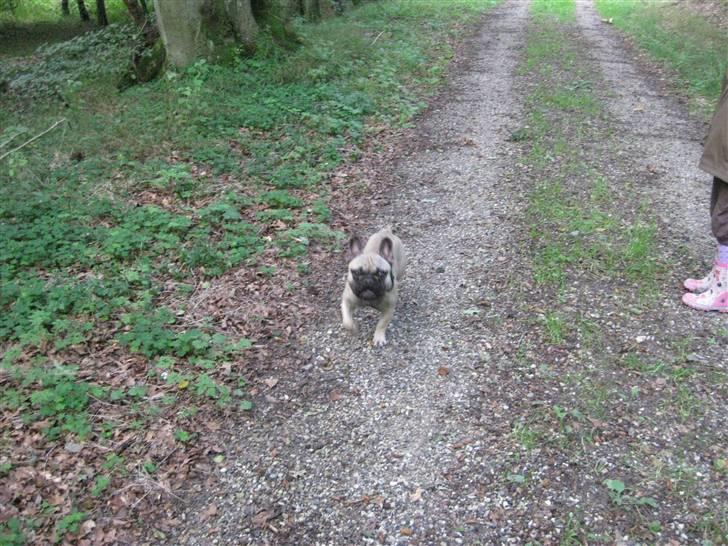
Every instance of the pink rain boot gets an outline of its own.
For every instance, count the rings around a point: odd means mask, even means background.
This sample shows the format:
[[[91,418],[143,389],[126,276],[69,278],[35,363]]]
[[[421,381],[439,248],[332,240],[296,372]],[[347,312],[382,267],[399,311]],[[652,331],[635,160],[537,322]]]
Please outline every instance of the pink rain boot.
[[[701,279],[685,279],[685,282],[682,283],[684,287],[691,292],[698,292],[696,293],[705,292],[710,286],[710,282],[713,278],[713,274],[718,264],[716,264],[710,271],[706,276]]]
[[[711,281],[713,277],[713,270],[711,270],[706,276],[701,279],[688,278],[684,281],[683,285],[688,291],[698,293],[702,293],[710,287]]]
[[[717,263],[710,274],[704,279],[697,282],[700,283],[707,281],[707,285],[700,294],[691,293],[684,294],[682,300],[685,304],[693,308],[706,311],[728,312],[728,264]],[[688,279],[685,283],[686,288],[690,289],[687,282],[692,279]]]

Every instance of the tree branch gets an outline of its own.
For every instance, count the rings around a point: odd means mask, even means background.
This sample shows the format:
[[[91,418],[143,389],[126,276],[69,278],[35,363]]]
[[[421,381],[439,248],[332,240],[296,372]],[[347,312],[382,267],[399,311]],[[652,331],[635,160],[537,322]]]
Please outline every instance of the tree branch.
[[[1,161],[13,153],[18,151],[28,145],[37,140],[54,129],[59,125],[67,121],[65,117],[56,122],[47,129],[20,145],[15,148],[10,150],[4,154],[0,155],[0,161]]]

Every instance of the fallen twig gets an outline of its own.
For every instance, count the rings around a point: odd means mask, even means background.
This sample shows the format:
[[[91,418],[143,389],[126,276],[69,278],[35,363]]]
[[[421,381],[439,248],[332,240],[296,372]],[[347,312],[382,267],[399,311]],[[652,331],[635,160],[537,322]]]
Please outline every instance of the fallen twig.
[[[3,148],[7,146],[15,139],[23,133],[21,132],[20,132],[10,137],[5,141],[1,143],[0,144],[0,148]]]
[[[1,161],[8,156],[13,153],[23,148],[28,145],[37,140],[54,129],[62,123],[67,121],[65,117],[56,122],[47,129],[20,145],[15,148],[10,150],[4,154],[0,155],[0,161]]]
[[[385,31],[381,31],[369,45],[370,47],[374,45],[376,42],[381,36],[384,32]]]

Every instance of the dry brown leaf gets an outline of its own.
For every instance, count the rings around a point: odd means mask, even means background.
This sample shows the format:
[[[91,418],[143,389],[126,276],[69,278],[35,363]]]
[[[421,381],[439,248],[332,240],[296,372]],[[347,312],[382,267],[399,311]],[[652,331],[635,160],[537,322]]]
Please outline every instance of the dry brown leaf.
[[[96,524],[94,520],[87,520],[81,524],[81,536],[85,536],[92,532],[96,526]]]
[[[413,531],[412,528],[406,527],[404,527],[400,529],[400,535],[405,536],[411,536],[413,535]]]
[[[418,487],[414,492],[410,494],[409,498],[411,502],[417,502],[421,500],[422,498],[422,494],[424,491],[422,488]]]
[[[200,517],[203,521],[208,519],[216,515],[218,511],[217,506],[213,504],[213,505],[208,506],[206,509],[201,512]]]
[[[255,526],[260,527],[265,527],[268,521],[274,517],[274,512],[270,510],[262,510],[252,517],[252,522]]]
[[[277,377],[271,377],[262,381],[270,388],[274,388],[277,384],[279,380]]]
[[[462,448],[468,445],[473,443],[475,441],[471,438],[464,438],[453,444],[452,448],[456,450]]]
[[[450,370],[446,367],[439,367],[437,371],[438,375],[443,377],[448,375]]]

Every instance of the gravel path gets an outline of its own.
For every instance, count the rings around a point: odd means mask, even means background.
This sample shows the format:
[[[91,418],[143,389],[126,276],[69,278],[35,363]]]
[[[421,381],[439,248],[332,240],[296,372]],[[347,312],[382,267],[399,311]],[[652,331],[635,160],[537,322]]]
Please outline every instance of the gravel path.
[[[518,119],[517,95],[512,87],[514,70],[524,41],[528,2],[508,2],[490,12],[472,44],[472,55],[465,70],[457,74],[445,96],[418,125],[416,149],[395,167],[400,189],[371,227],[391,222],[405,244],[410,263],[395,318],[388,332],[389,345],[380,351],[369,347],[376,316],[360,312],[360,335],[352,338],[340,330],[340,318],[332,312],[330,322],[312,333],[308,348],[314,355],[309,381],[331,384],[335,401],[312,407],[306,405],[277,422],[260,417],[268,432],[250,431],[244,456],[228,468],[224,480],[229,495],[216,500],[222,543],[352,544],[370,537],[394,544],[408,540],[408,533],[450,540],[458,537],[457,527],[468,517],[482,517],[489,507],[460,497],[442,473],[457,463],[457,441],[466,441],[481,423],[471,417],[470,400],[477,396],[473,377],[489,344],[489,332],[469,326],[468,313],[483,290],[480,271],[501,264],[511,227],[505,220],[517,204],[505,194],[511,190],[503,182],[504,172],[510,165],[506,126]],[[191,531],[182,539],[191,544],[208,544],[206,530]],[[266,509],[278,534],[250,523],[257,513],[259,522],[267,517]],[[337,298],[343,285],[336,285]]]
[[[605,356],[619,360],[623,345],[635,350],[634,333],[649,332],[653,350],[668,354],[671,341],[694,331],[712,332],[720,319],[686,311],[679,304],[679,289],[668,286],[660,315],[629,316],[619,309],[589,316],[609,337],[601,355],[575,345],[537,347],[527,341],[537,334],[539,316],[551,295],[534,294],[534,301],[503,306],[511,298],[523,298],[533,288],[520,272],[529,270],[522,192],[531,190],[521,146],[508,138],[524,124],[523,101],[528,75],[517,72],[527,39],[529,1],[507,0],[491,11],[468,45],[465,61],[452,75],[450,83],[413,130],[406,154],[385,165],[383,176],[396,181],[377,199],[384,204],[370,223],[371,232],[388,223],[404,241],[409,263],[399,305],[384,349],[370,347],[376,315],[359,311],[360,334],[350,337],[341,330],[338,306],[344,271],[325,303],[331,314],[311,329],[298,351],[302,369],[293,374],[275,371],[262,390],[255,416],[235,431],[215,488],[178,518],[180,532],[170,544],[221,544],[523,544],[533,538],[540,544],[577,544],[588,535],[579,522],[610,535],[607,543],[633,544],[611,526],[611,517],[629,519],[631,512],[615,512],[602,483],[605,477],[617,477],[631,458],[651,455],[659,462],[673,459],[662,447],[684,442],[698,426],[675,424],[657,404],[672,384],[637,373],[629,376],[616,367],[598,378]],[[670,238],[683,236],[692,253],[709,263],[711,246],[707,220],[708,179],[695,168],[706,124],[693,120],[650,72],[644,70],[611,26],[602,24],[590,1],[578,0],[576,31],[608,89],[599,89],[619,134],[613,178],[625,179],[622,169],[632,169],[636,180],[650,179],[655,192],[646,192]],[[613,423],[593,420],[592,446],[565,443],[564,423],[551,423],[553,407],[579,399],[583,382],[609,380],[614,391],[647,393],[643,401],[601,401]],[[700,395],[713,402],[702,425],[716,432],[713,453],[723,456],[722,396],[705,389]],[[684,458],[693,457],[706,490],[698,510],[716,509],[710,456],[700,459],[689,447]],[[692,508],[680,501],[678,509],[665,500],[672,536],[683,538]],[[528,440],[528,424],[561,427],[557,442]],[[566,313],[577,316],[584,294],[575,293]],[[720,352],[714,348],[696,357],[706,362]],[[647,482],[633,466],[633,481]],[[567,384],[559,375],[582,378]],[[598,165],[603,157],[585,157]]]

